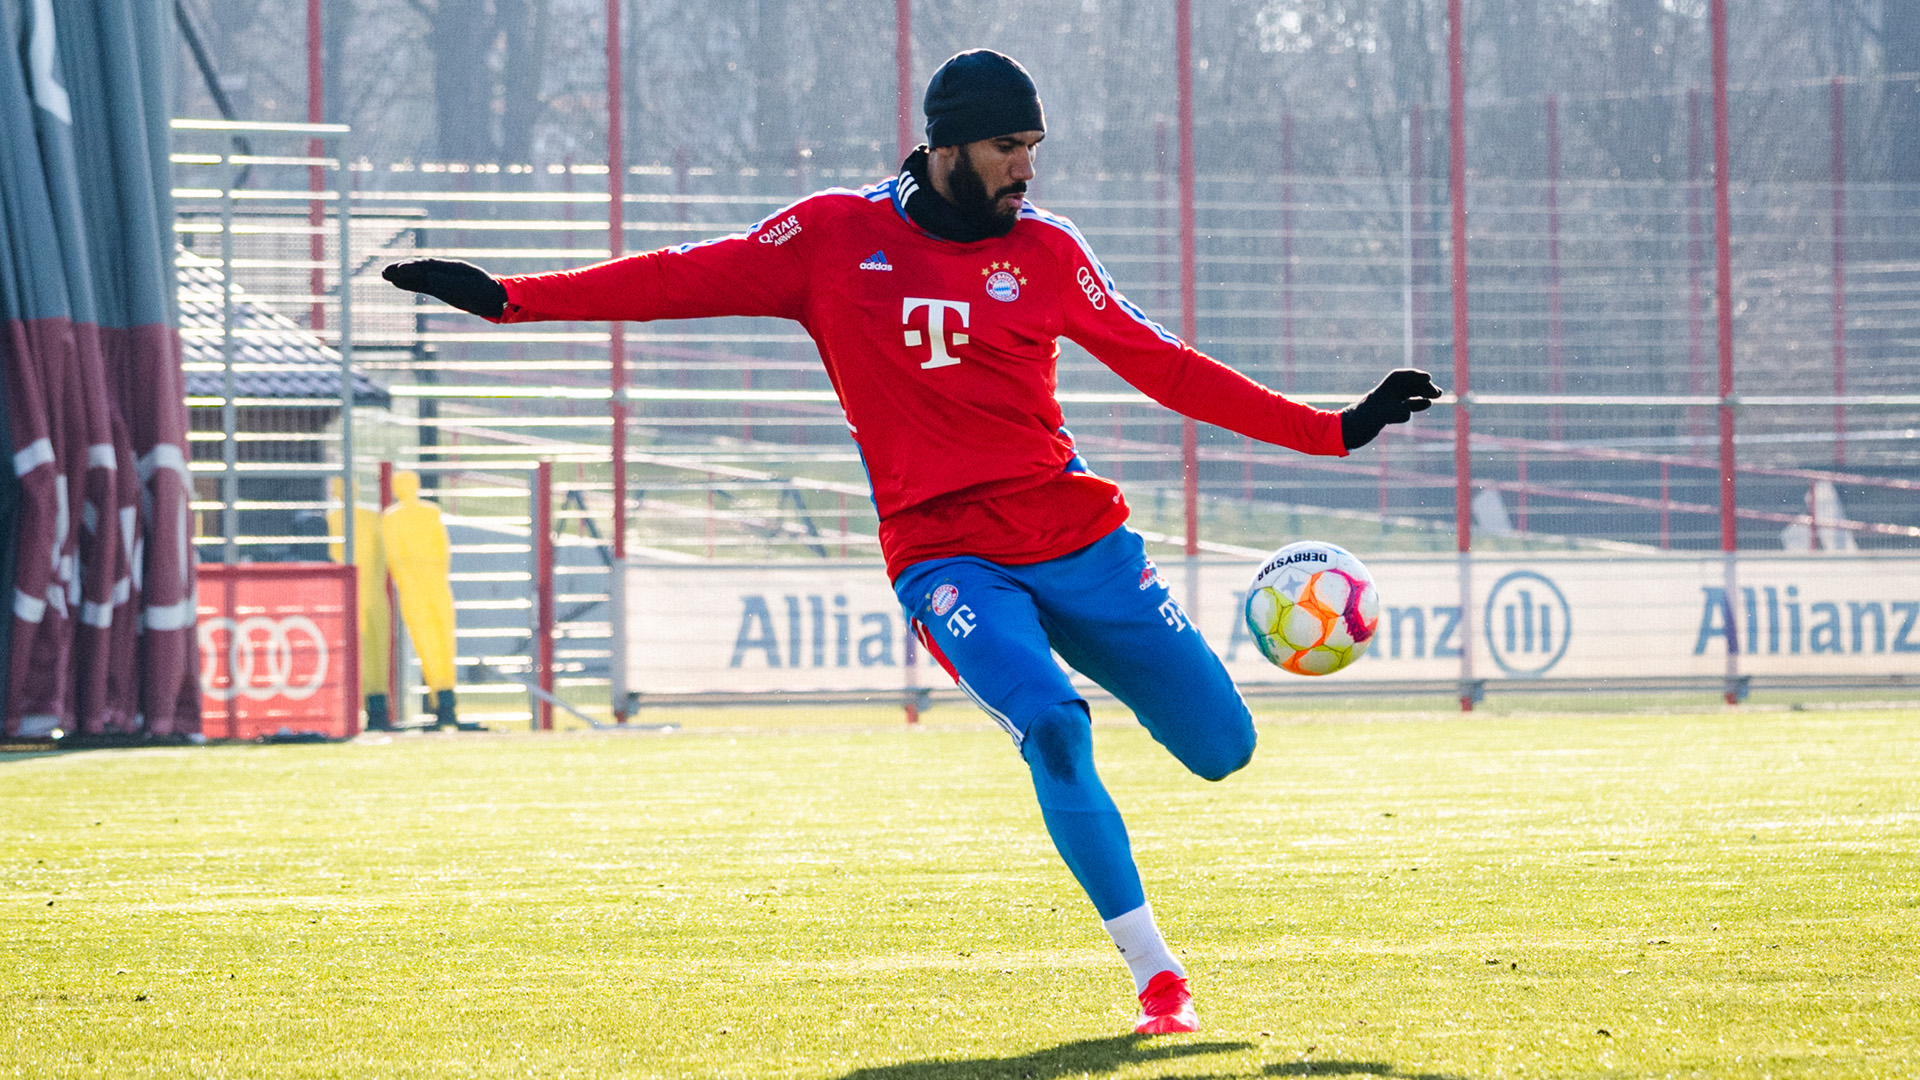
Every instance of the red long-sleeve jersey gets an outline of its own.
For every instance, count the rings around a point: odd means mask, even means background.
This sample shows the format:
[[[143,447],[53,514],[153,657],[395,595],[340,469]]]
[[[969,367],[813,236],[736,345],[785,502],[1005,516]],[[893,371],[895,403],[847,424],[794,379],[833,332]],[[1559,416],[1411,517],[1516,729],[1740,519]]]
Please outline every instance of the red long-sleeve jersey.
[[[647,320],[735,315],[783,317],[802,323],[815,342],[866,465],[890,576],[923,559],[967,554],[1013,564],[1043,561],[1077,550],[1123,523],[1128,512],[1117,488],[1080,465],[1056,399],[1058,338],[1072,339],[1150,398],[1192,418],[1307,453],[1344,456],[1338,414],[1295,403],[1198,352],[1153,322],[1123,297],[1072,222],[1028,204],[1007,236],[968,243],[940,239],[914,224],[903,208],[904,174],[861,190],[826,190],[776,213],[742,234],[631,256],[575,270],[502,278],[509,300],[500,322],[544,320]]]

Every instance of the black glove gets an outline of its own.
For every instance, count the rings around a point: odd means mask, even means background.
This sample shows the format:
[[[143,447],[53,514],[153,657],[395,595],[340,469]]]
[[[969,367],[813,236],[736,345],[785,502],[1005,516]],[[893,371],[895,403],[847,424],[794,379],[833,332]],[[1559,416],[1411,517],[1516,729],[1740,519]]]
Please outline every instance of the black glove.
[[[503,285],[480,267],[458,260],[423,258],[390,264],[383,269],[381,277],[402,289],[429,294],[452,306],[486,318],[497,319],[503,314],[508,297]]]
[[[1343,444],[1349,450],[1355,450],[1372,441],[1386,425],[1407,422],[1413,413],[1426,410],[1441,393],[1428,372],[1415,369],[1398,369],[1389,373],[1374,390],[1340,413]]]

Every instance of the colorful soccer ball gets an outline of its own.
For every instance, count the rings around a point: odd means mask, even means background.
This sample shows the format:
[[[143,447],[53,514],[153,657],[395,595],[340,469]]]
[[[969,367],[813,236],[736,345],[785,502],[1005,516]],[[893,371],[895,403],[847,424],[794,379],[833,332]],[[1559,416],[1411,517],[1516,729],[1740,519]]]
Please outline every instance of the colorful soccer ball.
[[[1327,542],[1305,541],[1282,547],[1264,562],[1253,580],[1244,605],[1244,616],[1252,638],[1267,659],[1284,670],[1301,675],[1325,675],[1344,668],[1364,654],[1378,627],[1379,594],[1366,567],[1348,551]]]

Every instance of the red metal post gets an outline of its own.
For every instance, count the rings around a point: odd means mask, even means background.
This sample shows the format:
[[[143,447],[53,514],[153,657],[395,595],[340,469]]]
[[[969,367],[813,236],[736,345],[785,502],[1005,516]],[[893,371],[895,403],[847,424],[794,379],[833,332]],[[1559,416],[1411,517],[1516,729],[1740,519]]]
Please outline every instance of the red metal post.
[[[896,66],[896,113],[899,160],[903,161],[919,141],[915,138],[912,124],[913,110],[911,13],[911,0],[895,0],[896,28],[895,54]]]
[[[903,663],[904,685],[902,704],[907,725],[916,725],[920,720],[918,673],[918,642],[916,625],[912,618],[908,616],[903,637],[904,648]]]
[[[1845,396],[1846,390],[1845,282],[1846,140],[1843,79],[1837,76],[1830,83],[1831,100],[1832,316],[1833,383],[1835,397]],[[1847,456],[1845,406],[1836,403],[1833,408],[1834,437],[1833,458],[1836,467],[1845,467]]]
[[[401,644],[401,627],[396,588],[392,577],[387,575],[384,585],[388,634],[388,673],[387,680],[388,724],[397,727],[405,712],[400,693],[402,665],[404,660]],[[379,507],[382,513],[394,503],[393,484],[394,467],[392,461],[384,461],[379,464],[378,481]]]
[[[576,216],[576,207],[571,198],[575,191],[575,165],[572,155],[568,154],[562,165],[562,189],[569,198],[562,202],[562,217],[570,226]],[[570,251],[576,246],[575,234],[570,227],[561,234],[562,246],[569,251],[568,262],[575,262]],[[564,359],[573,360],[577,358],[577,346],[570,341],[563,345],[562,354]],[[571,406],[568,415],[572,415]]]
[[[1470,395],[1466,181],[1464,127],[1464,67],[1462,47],[1462,0],[1448,0],[1449,157],[1449,200],[1451,212],[1451,288],[1453,304],[1453,393],[1460,400],[1454,411],[1456,536],[1459,559],[1462,711],[1471,711],[1474,703],[1468,688],[1472,679],[1471,592],[1471,516]]]
[[[1659,549],[1666,550],[1670,547],[1670,464],[1663,460],[1659,465],[1660,481],[1659,541]]]
[[[1809,548],[1813,551],[1822,551],[1818,497],[1818,481],[1810,481],[1807,493],[1804,497],[1808,508]]]
[[[1281,204],[1283,389],[1290,394],[1294,389],[1295,375],[1293,229],[1293,163],[1294,118],[1290,112],[1283,114],[1281,129],[1281,171],[1282,177]]]
[[[1419,274],[1424,247],[1421,234],[1426,225],[1423,202],[1425,194],[1422,185],[1424,173],[1424,124],[1422,107],[1416,103],[1410,108],[1409,125],[1408,168],[1409,172],[1408,199],[1412,224],[1408,243],[1414,283],[1409,300],[1412,346],[1408,360],[1411,367],[1424,368],[1421,338],[1424,328],[1424,307]]]
[[[555,550],[553,520],[552,462],[542,461],[537,464],[534,481],[532,525],[534,552],[535,647],[533,656],[537,685],[544,694],[553,695],[555,686],[554,657],[555,611]],[[536,705],[535,728],[546,732],[553,729],[553,712],[550,700],[541,699]]]
[[[1730,398],[1734,391],[1733,338],[1731,287],[1729,163],[1725,0],[1710,0],[1712,29],[1714,246],[1715,250],[1717,338],[1720,406],[1719,410],[1720,517],[1721,549],[1728,553],[1736,549],[1734,415]]]
[[[1167,224],[1166,206],[1168,191],[1167,161],[1168,153],[1168,122],[1163,116],[1155,120],[1155,226],[1156,256],[1155,265],[1157,280],[1156,304],[1161,312],[1171,307],[1166,284],[1167,265],[1171,253],[1165,232]]]
[[[342,586],[344,607],[355,614],[346,620],[346,629],[354,646],[349,650],[344,672],[344,697],[348,705],[345,711],[345,736],[352,739],[362,732],[361,716],[364,703],[362,672],[362,665],[367,662],[360,654],[358,607],[359,601],[358,574],[364,572],[364,568],[354,565],[340,567],[343,574]],[[355,513],[358,506],[349,504],[343,508],[346,515]]]
[[[1156,314],[1169,311],[1173,304],[1166,286],[1167,268],[1173,254],[1166,237],[1168,189],[1168,121],[1163,117],[1157,117],[1155,127],[1155,225],[1154,232],[1156,248],[1155,270],[1156,274]],[[1123,426],[1119,419],[1120,410],[1115,409],[1112,431],[1116,446],[1123,440]],[[1122,479],[1124,471],[1124,461],[1116,460],[1114,479]],[[1151,436],[1157,439],[1160,433],[1157,426]]]
[[[1521,533],[1528,531],[1529,498],[1528,469],[1528,453],[1523,445],[1517,452],[1517,475],[1515,527]]]
[[[1377,448],[1375,453],[1379,460],[1378,473],[1378,489],[1377,498],[1378,512],[1382,520],[1383,529],[1389,510],[1389,495],[1390,477],[1388,447],[1388,432],[1383,430],[1373,445]]]
[[[622,58],[620,47],[620,0],[606,0],[607,35],[606,54],[608,113],[608,238],[610,258],[618,258],[624,254],[624,180]],[[626,524],[626,453],[628,406],[624,396],[627,389],[623,323],[611,323],[609,349],[612,422],[613,521],[613,558],[625,558]]]
[[[745,442],[753,442],[756,436],[754,426],[751,422],[755,415],[754,407],[750,404],[743,404],[741,414],[745,422],[741,429],[741,439]],[[750,367],[741,367],[741,389],[750,391],[755,388],[755,379],[754,370]]]
[[[1405,334],[1405,361],[1409,367],[1422,368],[1419,334],[1422,328],[1422,303],[1418,271],[1421,248],[1420,242],[1423,158],[1423,119],[1421,107],[1416,103],[1411,108],[1407,121],[1407,178],[1404,244]],[[1376,441],[1379,464],[1377,503],[1383,526],[1390,507],[1389,433],[1384,430]]]
[[[1284,392],[1291,394],[1295,388],[1294,261],[1294,116],[1283,112],[1280,139],[1281,203],[1282,379]],[[1253,497],[1255,442],[1249,437],[1245,442],[1247,456],[1243,473],[1243,496],[1250,503]]]
[[[1176,29],[1179,159],[1178,192],[1181,253],[1181,298],[1182,336],[1191,344],[1197,336],[1197,312],[1195,232],[1191,0],[1176,0]],[[1185,554],[1191,559],[1199,555],[1197,425],[1193,418],[1182,419],[1183,506],[1185,519]]]
[[[1564,389],[1562,346],[1562,311],[1558,192],[1560,156],[1558,94],[1548,94],[1546,109],[1546,195],[1548,238],[1548,385],[1550,394],[1561,394]],[[1549,407],[1549,437],[1557,442],[1565,437],[1561,405],[1555,404]]]
[[[1702,268],[1704,260],[1701,213],[1701,158],[1699,110],[1699,91],[1690,88],[1687,95],[1688,184],[1687,189],[1688,217],[1689,360],[1689,385],[1691,395],[1705,394],[1704,303],[1702,284]],[[1696,441],[1704,437],[1704,415],[1700,409],[1688,406],[1689,434]]]
[[[322,0],[307,0],[306,13],[308,83],[308,123],[324,123],[324,33],[322,23]],[[313,298],[310,311],[310,326],[316,333],[325,329],[324,305],[321,298],[324,292],[324,205],[317,199],[309,201],[310,253],[310,294]],[[319,164],[308,167],[310,191],[317,193],[325,190],[324,170]],[[316,137],[308,140],[308,157],[319,158],[325,150],[322,140]],[[339,166],[345,170],[346,163],[343,158]],[[347,213],[343,205],[338,212]]]
[[[1730,233],[1727,36],[1725,0],[1710,0],[1712,93],[1713,97],[1714,236],[1716,269],[1716,303],[1720,404],[1718,409],[1721,549],[1724,555],[1727,640],[1727,704],[1736,704],[1739,697],[1736,685],[1739,647],[1733,614],[1736,594],[1736,553],[1737,548],[1735,422],[1732,398],[1734,387]]]
[[[625,560],[627,524],[627,446],[629,407],[626,398],[626,379],[624,324],[616,321],[609,326],[609,363],[612,477],[612,554],[617,570],[612,576],[614,592],[621,591],[622,574],[617,569]],[[624,217],[623,86],[619,0],[606,0],[607,43],[606,48],[608,128],[608,237],[610,258],[619,258],[624,252]],[[614,613],[612,707],[617,724],[627,723],[624,669],[624,597],[615,596],[612,605]]]

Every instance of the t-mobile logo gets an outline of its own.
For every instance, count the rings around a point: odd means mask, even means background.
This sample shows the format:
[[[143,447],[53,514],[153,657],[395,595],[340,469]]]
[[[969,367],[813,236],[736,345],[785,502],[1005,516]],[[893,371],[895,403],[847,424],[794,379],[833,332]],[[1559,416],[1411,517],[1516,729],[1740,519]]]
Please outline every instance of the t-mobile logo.
[[[960,329],[967,327],[970,314],[970,303],[924,298],[904,297],[902,314],[905,346],[915,349],[925,343],[930,346],[931,358],[919,365],[925,370],[960,364],[960,359],[947,353],[948,333],[945,313],[949,311],[958,313]],[[913,314],[923,308],[927,311],[925,332],[912,327]],[[969,341],[968,334],[955,330],[950,334],[952,346],[963,346]]]

